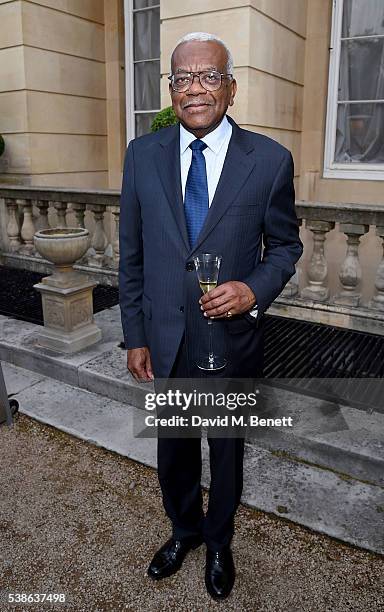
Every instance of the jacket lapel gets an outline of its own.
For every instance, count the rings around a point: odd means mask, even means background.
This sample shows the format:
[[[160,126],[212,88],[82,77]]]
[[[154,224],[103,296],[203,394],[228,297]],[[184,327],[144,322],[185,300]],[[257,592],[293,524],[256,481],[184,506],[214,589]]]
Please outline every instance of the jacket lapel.
[[[256,156],[249,154],[254,150],[254,145],[248,138],[246,132],[243,132],[231,118],[227,117],[232,125],[232,133],[223,167],[213,200],[206,217],[204,224],[193,249],[189,249],[189,256],[197,250],[224,214],[233,201],[251,172],[256,162]]]
[[[218,222],[233,201],[251,172],[258,158],[251,154],[254,149],[253,143],[231,118],[227,116],[232,126],[232,134],[218,185],[212,202],[195,246],[191,250],[187,231],[182,194],[180,170],[180,138],[178,125],[162,134],[155,157],[157,168],[161,182],[187,252],[191,256],[200,246]]]
[[[185,218],[182,195],[180,165],[180,153],[179,126],[177,125],[166,133],[159,143],[155,158],[158,171],[161,182],[181,236],[187,251],[189,251],[190,247]]]

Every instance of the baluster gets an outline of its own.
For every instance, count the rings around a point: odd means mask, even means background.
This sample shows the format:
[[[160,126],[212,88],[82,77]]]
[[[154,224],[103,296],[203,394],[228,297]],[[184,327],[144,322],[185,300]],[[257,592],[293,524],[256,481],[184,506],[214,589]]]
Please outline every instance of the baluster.
[[[88,260],[89,264],[97,267],[102,268],[105,262],[105,257],[104,255],[106,247],[108,243],[107,237],[104,228],[104,214],[106,209],[106,205],[90,205],[89,207],[94,216],[95,222],[95,227],[91,242],[91,246],[92,246],[96,254],[88,254]]]
[[[280,295],[280,297],[287,298],[291,298],[297,295],[299,290],[299,279],[301,275],[301,269],[297,264],[295,267],[295,273],[288,282],[285,286],[283,290]],[[298,223],[301,228],[302,225],[302,219],[298,219]]]
[[[327,301],[329,297],[329,289],[325,283],[328,271],[326,259],[324,253],[324,243],[328,232],[334,228],[335,223],[318,220],[306,221],[306,227],[313,232],[313,240],[314,240],[312,256],[307,268],[308,284],[301,292],[301,298],[316,301]]]
[[[21,245],[20,234],[20,230],[18,218],[18,205],[16,200],[5,198],[5,204],[7,208],[8,216],[8,221],[6,230],[9,241],[9,246],[10,252],[15,252],[19,250]]]
[[[76,226],[79,228],[85,228],[85,218],[86,204],[81,203],[71,202],[71,207],[75,214],[76,222]],[[84,265],[88,263],[88,254],[93,252],[93,248],[89,248],[85,254],[77,262],[77,264]]]
[[[23,243],[18,251],[22,254],[29,255],[34,255],[35,251],[33,238],[35,233],[35,229],[32,211],[32,201],[24,199],[18,199],[15,201],[22,206],[23,212],[23,220],[21,230],[21,236]]]
[[[67,228],[66,215],[68,205],[67,202],[62,202],[54,201],[52,203],[57,212],[57,218],[58,216],[56,227],[61,228]]]
[[[384,311],[384,226],[376,226],[376,233],[382,240],[383,256],[380,262],[376,273],[375,282],[375,287],[378,293],[375,295],[369,303],[369,307],[380,310],[380,311]]]
[[[359,289],[361,278],[361,267],[358,252],[360,237],[369,231],[369,225],[340,223],[340,231],[347,235],[347,249],[345,258],[339,272],[339,279],[343,289],[333,298],[332,303],[349,306],[358,307],[361,299],[361,293]]]
[[[47,201],[37,200],[32,201],[39,210],[39,215],[38,224],[39,230],[46,229],[50,227],[48,222],[48,218],[49,202]]]
[[[112,259],[114,267],[117,267],[119,262],[119,228],[120,206],[111,206],[110,209],[113,215],[115,228],[114,229],[114,234],[112,242],[112,248],[113,252]]]
[[[78,229],[79,228],[85,228],[85,214],[86,206],[85,204],[77,203],[71,203],[71,207],[75,214]]]

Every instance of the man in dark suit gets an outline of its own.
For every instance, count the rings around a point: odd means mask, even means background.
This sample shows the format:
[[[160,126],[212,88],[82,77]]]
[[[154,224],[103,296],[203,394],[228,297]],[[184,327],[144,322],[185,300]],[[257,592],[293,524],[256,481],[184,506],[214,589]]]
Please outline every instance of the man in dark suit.
[[[195,32],[181,39],[172,54],[170,84],[172,104],[180,124],[131,141],[126,151],[121,199],[119,284],[121,313],[127,357],[127,366],[137,380],[146,381],[156,378],[190,378],[200,376],[196,363],[207,348],[207,317],[212,317],[216,349],[227,359],[225,377],[256,377],[263,373],[263,314],[293,274],[302,249],[295,209],[292,156],[287,149],[265,136],[242,129],[226,115],[227,107],[233,105],[237,86],[232,74],[232,57],[225,44],[214,36]],[[234,527],[234,516],[241,498],[244,442],[242,438],[209,438],[211,478],[208,512],[203,515],[201,487],[201,448],[199,438],[158,438],[158,472],[165,510],[172,523],[172,536],[156,553],[148,569],[149,575],[156,580],[169,576],[179,569],[188,551],[205,542],[207,546],[205,581],[210,596],[221,599],[229,595],[234,582],[235,570],[230,545]],[[218,286],[202,297],[192,258],[200,252],[222,254]]]

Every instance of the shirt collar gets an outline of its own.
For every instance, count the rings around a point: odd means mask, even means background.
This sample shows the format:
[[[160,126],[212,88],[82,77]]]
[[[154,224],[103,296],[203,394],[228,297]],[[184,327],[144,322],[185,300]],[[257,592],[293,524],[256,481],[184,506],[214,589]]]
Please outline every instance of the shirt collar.
[[[201,139],[215,154],[218,154],[225,140],[230,138],[232,128],[225,114],[220,124],[211,132]],[[189,146],[196,138],[192,133],[187,130],[180,124],[180,151],[182,155],[185,152]]]

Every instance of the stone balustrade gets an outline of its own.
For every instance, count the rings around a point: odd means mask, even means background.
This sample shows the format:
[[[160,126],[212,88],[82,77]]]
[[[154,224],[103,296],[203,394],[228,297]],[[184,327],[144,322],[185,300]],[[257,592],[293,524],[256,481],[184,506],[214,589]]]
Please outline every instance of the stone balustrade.
[[[89,277],[103,284],[117,286],[118,282],[117,274],[119,257],[119,228],[120,192],[116,190],[55,189],[50,187],[31,187],[8,186],[0,188],[0,200],[3,204],[0,210],[4,240],[0,244],[0,261],[9,266],[25,268],[44,273],[50,273],[51,265],[40,257],[34,248],[33,236],[36,231],[50,227],[77,227],[90,229],[91,237],[91,245],[86,254],[77,263],[74,268],[86,271]]]
[[[320,322],[362,331],[384,334],[384,205],[325,203],[300,201],[296,201],[296,211],[302,227],[306,230],[304,253],[297,266],[297,272],[271,307],[269,313]],[[327,254],[326,248],[330,232],[336,232],[338,241],[344,252],[340,260],[334,257],[341,250],[337,248],[337,240],[333,241],[333,256],[330,248]],[[360,248],[363,237],[366,241],[365,250],[369,256],[365,264],[366,273],[363,278],[361,262]],[[331,291],[329,277],[330,267],[333,273],[337,272],[338,285],[335,291]],[[376,255],[379,241],[381,250],[378,262]],[[362,280],[365,284],[364,290],[365,300],[362,289]]]
[[[303,256],[297,266],[297,272],[268,311],[277,315],[316,321],[358,330],[384,334],[384,205],[324,203],[297,201],[296,208],[305,247]],[[26,268],[44,273],[50,273],[50,265],[34,251],[33,238],[35,231],[49,227],[87,227],[92,236],[91,247],[74,268],[86,271],[91,278],[103,284],[117,286],[118,282],[120,193],[116,190],[55,189],[48,187],[31,187],[5,186],[0,188],[0,219],[3,239],[0,245],[0,262],[9,266]],[[369,262],[364,265],[369,274],[363,274],[360,251],[364,239],[366,253],[370,254]],[[331,270],[333,278],[333,288],[330,276]]]

